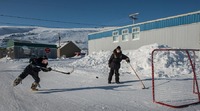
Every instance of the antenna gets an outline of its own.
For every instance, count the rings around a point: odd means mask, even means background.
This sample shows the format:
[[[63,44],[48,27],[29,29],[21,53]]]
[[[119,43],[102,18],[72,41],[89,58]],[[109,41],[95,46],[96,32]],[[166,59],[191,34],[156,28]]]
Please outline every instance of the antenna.
[[[133,20],[133,25],[135,21],[135,20],[139,19],[135,16],[139,15],[139,13],[132,13],[134,14],[130,14],[129,17],[129,18]]]

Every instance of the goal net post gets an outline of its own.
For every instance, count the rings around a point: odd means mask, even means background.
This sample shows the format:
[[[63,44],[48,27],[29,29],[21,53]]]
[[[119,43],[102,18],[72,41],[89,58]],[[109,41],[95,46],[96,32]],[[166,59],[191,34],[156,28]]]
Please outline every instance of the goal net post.
[[[197,104],[200,103],[200,97],[198,81],[200,81],[199,69],[200,63],[200,49],[154,49],[152,52],[151,58],[152,70],[152,92],[153,102],[159,104],[170,107],[175,108],[180,108],[188,106],[193,104]]]

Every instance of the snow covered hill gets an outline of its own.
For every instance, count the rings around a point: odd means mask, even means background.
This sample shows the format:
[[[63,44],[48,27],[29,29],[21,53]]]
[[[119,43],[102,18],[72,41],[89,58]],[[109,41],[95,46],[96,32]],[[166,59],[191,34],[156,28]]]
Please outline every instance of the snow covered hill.
[[[33,81],[32,77],[28,76],[21,84],[13,88],[12,85],[13,80],[20,74],[28,63],[28,59],[12,60],[7,60],[6,58],[0,59],[0,85],[1,83],[0,92],[0,111],[199,111],[200,105],[192,105],[188,107],[177,109],[171,108],[153,103],[152,100],[151,67],[151,51],[156,48],[168,48],[164,45],[152,44],[153,45],[144,46],[136,50],[123,51],[123,53],[130,57],[132,66],[134,67],[148,89],[143,89],[141,84],[128,64],[123,60],[120,72],[120,78],[121,84],[107,84],[107,80],[109,69],[107,65],[107,62],[112,52],[100,52],[89,55],[82,58],[59,59],[53,59],[49,60],[49,64],[52,68],[64,71],[70,71],[74,65],[75,71],[70,75],[65,75],[55,72],[40,72],[41,84],[40,91],[36,92],[30,91],[30,86]],[[155,53],[156,73],[156,89],[162,89],[162,94],[159,96],[159,90],[156,90],[159,97],[158,99],[164,99],[168,102],[173,104],[173,100],[177,99],[175,102],[182,104],[186,101],[197,101],[198,99],[197,95],[192,92],[192,80],[191,67],[188,67],[188,63],[185,57],[184,53],[164,53]],[[199,67],[199,62],[197,62],[197,67]],[[187,93],[192,93],[191,96]],[[196,61],[199,61],[198,57]]]
[[[10,39],[20,39],[25,40],[42,43],[58,44],[59,39],[59,35],[61,38],[61,42],[72,41],[78,45],[81,49],[87,49],[87,37],[89,33],[95,32],[108,29],[109,28],[72,28],[68,29],[54,28],[34,27],[16,26],[0,26],[0,46],[5,46],[7,40]]]

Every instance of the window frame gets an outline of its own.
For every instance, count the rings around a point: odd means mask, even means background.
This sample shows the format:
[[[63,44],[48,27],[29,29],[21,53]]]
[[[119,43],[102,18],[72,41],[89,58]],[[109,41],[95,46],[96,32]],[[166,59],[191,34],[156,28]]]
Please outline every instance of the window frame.
[[[140,27],[133,27],[132,30],[131,39],[134,40],[139,40],[140,38]],[[134,38],[134,36],[135,36],[135,37]]]
[[[121,31],[122,35],[122,41],[129,41],[129,30],[128,29],[124,29]]]
[[[114,42],[119,42],[119,31],[113,31],[112,34],[113,42],[116,43]]]

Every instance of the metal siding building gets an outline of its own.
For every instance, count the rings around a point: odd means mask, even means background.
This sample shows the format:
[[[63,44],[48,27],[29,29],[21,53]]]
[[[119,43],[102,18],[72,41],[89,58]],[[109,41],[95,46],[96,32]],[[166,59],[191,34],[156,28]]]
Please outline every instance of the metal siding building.
[[[103,50],[105,51],[108,50],[112,50],[118,46],[119,45],[121,46],[123,50],[136,49],[144,45],[147,45],[155,43],[168,45],[172,47],[183,48],[200,48],[200,11],[196,11],[198,12],[194,12],[175,16],[160,19],[144,22],[117,28],[105,31],[100,32],[92,33],[88,35],[88,43],[89,53],[95,52]]]
[[[8,55],[10,57],[13,59],[28,58],[32,56],[32,55],[39,56],[47,55],[50,58],[57,58],[57,46],[52,44],[44,44],[36,43],[32,43],[28,41],[13,40],[9,40],[7,45]],[[50,49],[50,52],[48,53],[45,52],[45,49],[48,48]]]

